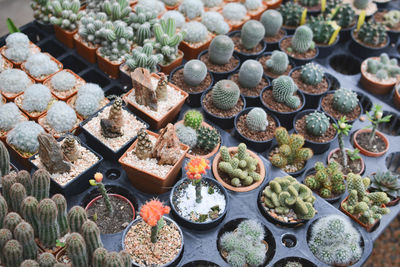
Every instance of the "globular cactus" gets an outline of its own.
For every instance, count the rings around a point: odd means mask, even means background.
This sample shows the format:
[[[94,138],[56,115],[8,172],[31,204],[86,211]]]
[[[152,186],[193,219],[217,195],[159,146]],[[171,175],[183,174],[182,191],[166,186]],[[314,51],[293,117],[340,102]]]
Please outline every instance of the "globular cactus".
[[[298,87],[294,82],[291,77],[283,75],[272,81],[272,91],[274,99],[278,102],[283,103],[289,107],[293,109],[298,108],[301,103],[300,99],[298,96],[292,95],[297,91]]]
[[[23,97],[22,105],[23,109],[29,112],[42,112],[46,110],[52,97],[49,88],[41,84],[33,84],[25,90]]]
[[[249,20],[242,27],[240,36],[241,38],[241,44],[247,49],[252,49],[256,47],[264,37],[265,33],[265,31],[264,27],[259,21],[253,20]]]
[[[350,27],[354,24],[356,20],[356,16],[355,12],[352,7],[349,3],[343,3],[338,6],[336,11],[332,16],[332,20],[336,21],[338,25],[345,29]]]
[[[109,252],[106,256],[104,260],[104,267],[116,267],[123,266],[123,262],[121,258],[118,253],[119,252]]]
[[[291,46],[293,50],[299,53],[304,53],[308,51],[309,49],[313,49],[315,45],[313,41],[313,32],[308,26],[304,25],[297,28],[293,37],[291,41]]]
[[[3,228],[3,221],[6,216],[8,212],[8,206],[6,201],[2,195],[0,195],[0,229]],[[1,252],[1,247],[0,250]]]
[[[73,206],[68,213],[68,221],[70,229],[71,232],[75,232],[80,233],[81,229],[82,226],[87,219],[87,215],[85,210],[82,207],[78,206]]]
[[[179,140],[179,141],[188,146],[191,148],[193,148],[196,146],[197,142],[197,134],[195,129],[191,127],[187,126],[186,126],[183,124],[179,124],[175,126],[175,128],[176,134]]]
[[[40,266],[38,262],[34,260],[25,260],[21,263],[20,267],[40,267]]]
[[[256,107],[251,110],[247,115],[246,120],[246,125],[249,130],[256,132],[261,132],[265,131],[268,125],[267,115],[265,111],[261,108]]]
[[[218,6],[219,5],[224,1],[222,0],[202,0],[204,4],[204,6],[209,8]]]
[[[11,34],[6,38],[6,46],[4,50],[4,54],[6,58],[12,61],[20,63],[26,60],[31,53],[30,47],[30,42],[27,36],[24,34],[20,32],[16,32]]]
[[[23,116],[17,105],[11,102],[1,105],[0,106],[0,131],[4,131],[7,132],[11,130],[13,128],[20,122],[25,118]],[[1,172],[0,175],[1,177]]]
[[[75,267],[85,267],[89,266],[88,256],[85,242],[82,236],[78,233],[72,233],[67,237],[66,244],[66,252],[68,257],[71,261],[72,265]]]
[[[0,90],[5,93],[12,94],[17,94],[22,92],[26,90],[26,88],[30,86],[32,83],[27,74],[23,71],[19,69],[7,69],[0,73]]]
[[[17,183],[19,183],[23,185],[26,191],[26,195],[31,195],[32,187],[32,180],[31,176],[29,172],[25,170],[22,170],[18,172],[15,178]]]
[[[80,89],[77,94],[78,98],[84,95],[92,95],[96,100],[98,102],[102,101],[104,98],[104,92],[101,87],[97,84],[93,83],[85,83]]]
[[[41,200],[49,197],[50,183],[50,174],[44,169],[39,169],[34,172],[34,173],[32,177],[32,196],[36,198],[38,201],[42,201]]]
[[[79,12],[81,4],[79,0],[59,0],[55,1],[49,1],[50,13],[50,21],[53,25],[57,25],[62,28],[68,31],[73,31],[78,28],[78,24],[83,14]]]
[[[51,199],[53,200],[57,207],[57,222],[59,227],[60,235],[61,236],[63,236],[69,232],[69,227],[67,217],[67,204],[66,200],[64,196],[60,194],[55,194]]]
[[[5,266],[10,267],[19,267],[23,260],[23,249],[21,245],[18,241],[13,239],[13,240],[8,241],[4,246],[2,252],[4,256],[4,262]]]
[[[59,70],[59,66],[46,54],[42,53],[37,53],[29,56],[24,64],[25,69],[33,76],[37,78],[45,77],[50,75],[58,71]]]
[[[260,21],[263,25],[265,30],[265,37],[272,37],[278,34],[282,26],[283,20],[281,13],[273,9],[268,9],[268,10],[264,12],[261,16]]]
[[[240,90],[239,88],[233,81],[229,80],[222,80],[217,82],[214,86],[211,91],[212,99],[214,106],[220,109],[225,110],[229,110],[233,108],[237,103],[239,99],[240,95]]]
[[[21,205],[21,211],[23,219],[27,222],[33,227],[34,231],[35,237],[37,237],[39,233],[39,225],[38,221],[37,212],[38,202],[36,198],[31,196],[27,196],[23,201]]]
[[[300,0],[299,3],[304,6],[311,7],[312,7],[316,6],[320,4],[320,0]]]
[[[213,150],[220,142],[220,136],[219,132],[215,129],[211,129],[207,127],[201,125],[197,131],[197,142],[196,146],[208,152]]]
[[[46,120],[52,129],[59,133],[65,133],[71,131],[74,127],[77,122],[77,117],[75,112],[66,102],[60,101],[55,102],[48,111],[46,116]]]
[[[388,55],[386,53],[382,53],[378,59],[369,58],[367,61],[367,72],[375,75],[379,80],[383,80],[389,77],[391,78],[395,77],[400,74],[400,68],[398,65],[397,59],[395,58],[390,59]]]
[[[101,247],[98,247],[93,253],[92,260],[91,258],[92,266],[93,267],[104,267],[104,262],[106,255],[107,257],[108,252],[105,248]]]
[[[286,3],[281,5],[278,10],[282,16],[283,20],[283,25],[288,26],[292,26],[292,27],[301,25],[300,24],[300,22],[304,9],[305,8],[296,3],[290,1]]]
[[[16,213],[21,214],[21,204],[22,202],[26,197],[27,196],[25,188],[22,184],[18,183],[14,183],[11,187],[9,191],[9,195],[11,203],[11,207],[13,211],[18,212]]]
[[[70,90],[71,90],[75,87],[77,80],[75,76],[69,72],[65,70],[59,72],[52,76],[50,81],[51,83],[52,88],[57,91],[64,92]]]
[[[346,114],[351,112],[355,109],[359,102],[358,98],[356,93],[349,89],[341,88],[337,90],[336,90],[334,94],[332,105],[334,109],[342,113]]]
[[[356,7],[358,9],[366,9],[369,4],[372,1],[370,0],[354,0],[353,3],[354,7]]]
[[[222,13],[225,19],[231,22],[232,23],[238,23],[245,19],[247,12],[245,6],[239,3],[227,3],[223,8]]]
[[[208,54],[209,52],[210,61],[215,64],[219,65],[223,65],[228,63],[232,57],[234,48],[234,44],[231,38],[225,35],[219,35],[212,40],[209,47]]]
[[[23,153],[33,154],[38,151],[39,145],[37,140],[37,136],[45,130],[38,124],[32,121],[19,122],[8,134],[7,137],[7,142]]]
[[[205,64],[201,61],[196,59],[192,59],[185,64],[183,70],[184,82],[189,85],[193,86],[197,86],[204,80],[207,75],[207,68]]]
[[[40,201],[38,207],[39,234],[39,239],[43,246],[50,249],[56,246],[56,240],[60,237],[60,233],[59,228],[57,221],[57,213],[58,213],[56,204],[52,200],[47,198]]]
[[[245,0],[244,5],[245,6],[247,10],[251,11],[255,11],[258,10],[261,6],[262,8],[262,0]]]
[[[4,229],[0,229],[0,251],[3,252],[4,245],[9,241],[13,239],[13,235],[11,231],[9,229],[3,228]],[[0,259],[3,264],[4,262],[4,254],[2,253],[0,253]]]
[[[387,35],[385,26],[381,23],[380,23],[373,21],[365,21],[357,32],[357,39],[358,39],[363,43],[369,45],[376,46],[381,45],[387,42]]]
[[[52,267],[57,263],[56,259],[54,255],[48,252],[44,252],[46,253],[41,253],[38,257],[38,262],[40,266],[41,267]]]
[[[224,18],[219,12],[213,11],[208,11],[203,14],[202,17],[201,23],[205,25],[209,31],[218,35],[223,34],[225,34],[229,32],[229,24],[225,22]]]
[[[34,236],[34,231],[32,227],[29,223],[22,221],[22,222],[18,224],[14,230],[14,236],[17,241],[19,241],[22,246],[23,250],[23,258],[26,259],[36,259],[38,254],[38,248],[35,241]]]
[[[330,121],[328,117],[323,113],[321,112],[315,111],[307,115],[305,120],[306,122],[306,129],[307,133],[308,133],[315,136],[322,136],[328,129],[330,125]]]
[[[10,170],[10,157],[7,149],[2,141],[0,141],[0,177],[2,177],[9,174]]]
[[[93,221],[89,220],[88,220],[82,225],[81,230],[81,234],[85,241],[89,260],[92,261],[93,255],[96,249],[103,247],[103,245],[100,236],[100,231],[97,225]]]
[[[99,102],[94,95],[88,94],[85,94],[78,96],[75,103],[75,108],[76,112],[84,118],[86,118],[95,113],[99,108]]]
[[[12,185],[16,183],[16,175],[15,173],[11,173],[2,177],[2,182],[1,180],[2,186],[2,192],[4,197],[7,202],[8,207],[11,211],[12,209],[12,200],[9,193],[12,186]]]
[[[131,54],[127,55],[125,58],[126,62],[126,66],[127,66],[129,71],[133,71],[137,68],[139,67],[148,69],[151,72],[156,72],[157,70],[156,65],[162,62],[163,56],[160,54],[153,54],[153,45],[150,43],[146,43],[143,47],[139,46],[137,46],[132,50]]]
[[[208,37],[208,31],[206,27],[201,23],[197,21],[192,21],[185,23],[182,27],[182,31],[185,31],[184,41],[188,43],[194,43],[192,44],[202,43],[206,41]]]
[[[12,232],[14,232],[15,227],[20,223],[23,221],[21,217],[18,213],[13,212],[9,212],[4,218],[3,223],[3,228],[9,229]]]
[[[289,60],[287,55],[286,53],[281,51],[276,50],[272,52],[271,56],[272,57],[265,62],[265,63],[269,70],[273,73],[279,75],[283,74],[287,69],[289,64]]]
[[[245,88],[254,88],[258,86],[261,81],[263,77],[264,70],[260,62],[259,62],[255,60],[249,59],[244,62],[240,68],[239,73],[239,85]]]
[[[198,17],[202,17],[201,16],[204,11],[204,6],[202,1],[200,0],[183,0],[179,7],[179,11],[185,15],[189,20],[192,20]]]
[[[170,18],[171,18],[175,20],[176,27],[180,30],[185,22],[185,18],[183,15],[183,14],[176,10],[168,10],[162,17],[162,19],[166,20]]]
[[[184,115],[184,125],[187,126],[188,126],[194,129],[198,129],[201,125],[203,121],[203,116],[200,111],[194,110],[188,110]]]
[[[311,15],[309,22],[306,24],[309,26],[313,33],[313,39],[316,43],[321,44],[327,45],[329,42],[335,30],[336,29],[332,26],[331,19],[327,18],[322,15],[320,15],[315,17]]]
[[[324,78],[324,73],[322,69],[319,65],[312,63],[306,63],[308,64],[302,66],[301,71],[301,80],[305,83],[311,85],[317,85],[322,82],[323,76]]]

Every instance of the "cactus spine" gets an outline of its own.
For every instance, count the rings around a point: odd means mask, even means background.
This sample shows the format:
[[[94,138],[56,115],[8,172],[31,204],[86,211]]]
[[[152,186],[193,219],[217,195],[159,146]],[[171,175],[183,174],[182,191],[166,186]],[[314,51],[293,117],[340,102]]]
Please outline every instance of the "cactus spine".
[[[103,247],[103,245],[100,236],[100,231],[97,225],[93,221],[89,220],[87,220],[82,226],[81,231],[83,239],[84,238],[86,245],[89,260],[91,260],[93,256],[94,251],[98,248]]]
[[[43,245],[47,248],[52,248],[56,246],[56,241],[60,236],[59,228],[57,222],[57,207],[53,200],[49,199],[44,199],[39,202],[38,208],[39,230],[39,239]]]
[[[37,199],[31,196],[29,196],[24,199],[21,205],[21,210],[22,216],[26,222],[27,222],[33,227],[36,238],[37,237],[39,233],[38,221],[37,212],[38,203]]]
[[[21,205],[22,201],[26,198],[26,191],[23,185],[19,183],[16,183],[11,186],[9,194],[10,194],[11,206],[12,210],[13,210],[18,213],[21,214]]]
[[[3,248],[4,262],[5,266],[10,267],[19,267],[23,260],[23,250],[21,244],[16,240],[11,240],[7,242]]]
[[[69,229],[67,217],[67,204],[66,200],[64,196],[60,194],[55,194],[52,198],[57,207],[57,222],[59,227],[60,235],[61,236],[63,236],[69,232]]]
[[[32,196],[35,197],[38,201],[42,201],[41,200],[49,197],[50,183],[50,174],[44,169],[39,169],[33,174],[32,179]]]
[[[38,248],[34,239],[34,231],[32,227],[29,223],[23,221],[23,222],[19,223],[15,229],[14,231],[14,235],[15,239],[19,241],[22,246],[23,250],[23,258],[26,259],[36,259],[38,254]]]
[[[70,227],[70,231],[73,232],[80,232],[82,226],[87,219],[87,215],[86,212],[82,207],[78,206],[73,206],[68,213],[68,222]]]
[[[293,95],[297,90],[298,88],[291,77],[283,75],[273,80],[272,85],[272,91],[274,99],[278,102],[283,103],[289,107],[293,109],[298,108],[301,103],[300,98],[297,96]]]
[[[66,241],[66,250],[68,257],[71,261],[72,265],[75,267],[85,267],[89,266],[88,258],[87,254],[86,245],[84,240],[82,236],[78,233],[71,233],[73,234],[69,235]]]

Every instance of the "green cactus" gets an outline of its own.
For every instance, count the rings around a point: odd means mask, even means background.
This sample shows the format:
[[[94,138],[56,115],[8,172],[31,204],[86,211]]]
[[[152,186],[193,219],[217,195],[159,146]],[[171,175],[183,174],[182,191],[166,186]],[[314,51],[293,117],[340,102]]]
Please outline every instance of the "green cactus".
[[[21,210],[22,216],[26,222],[28,222],[33,228],[34,229],[35,237],[37,237],[39,233],[38,221],[37,212],[38,203],[37,199],[31,196],[27,196],[23,201],[21,205]]]
[[[323,76],[324,78],[324,73],[322,69],[319,65],[312,63],[306,63],[308,64],[302,66],[301,71],[301,78],[304,83],[311,85],[317,85],[322,82]]]
[[[397,24],[400,23],[400,11],[398,10],[391,10],[385,14],[384,15],[384,19],[383,24],[389,28],[393,28],[396,27]]]
[[[268,9],[268,10],[264,12],[261,16],[260,21],[263,25],[265,30],[265,37],[272,37],[278,34],[282,26],[283,20],[281,13],[273,9]]]
[[[252,59],[249,59],[244,62],[240,68],[239,73],[239,85],[245,88],[254,88],[258,86],[262,79],[264,71],[262,66],[260,62],[257,61]]]
[[[75,31],[78,27],[79,22],[84,13],[79,12],[80,6],[80,0],[56,0],[54,1],[49,1],[50,15],[50,23],[58,26],[68,31]]]
[[[100,35],[102,39],[102,46],[98,50],[101,56],[111,61],[121,62],[131,49],[131,43],[134,35],[132,28],[128,26],[125,22],[119,20],[112,22],[106,22],[104,27],[100,30]]]
[[[367,72],[375,75],[378,79],[383,80],[389,77],[393,78],[400,74],[400,68],[396,59],[394,58],[390,59],[388,55],[386,53],[382,53],[378,59],[369,58],[367,61]]]
[[[78,233],[72,233],[67,237],[66,244],[66,252],[68,257],[71,261],[72,265],[75,267],[85,267],[89,266],[88,256],[85,242],[82,236]]]
[[[60,236],[59,227],[57,223],[57,207],[53,200],[49,199],[44,199],[39,202],[37,212],[38,210],[39,232],[39,239],[43,246],[47,248],[51,249],[56,246],[56,241]]]
[[[82,226],[87,219],[87,215],[85,210],[82,207],[78,206],[73,206],[68,213],[68,222],[70,229],[71,232],[80,232]]]
[[[290,1],[284,4],[282,4],[278,10],[282,16],[283,20],[283,25],[288,26],[295,27],[300,25],[301,18],[304,10],[304,7],[303,7],[296,3],[294,3]]]
[[[272,91],[274,99],[278,102],[283,103],[287,106],[293,109],[294,109],[298,108],[301,104],[300,98],[297,96],[293,95],[298,89],[297,85],[296,85],[291,77],[284,75],[282,75],[272,81]]]
[[[9,229],[3,228],[4,229],[0,229],[0,251],[2,252],[5,244],[9,241],[13,239],[13,235],[11,231]],[[1,262],[4,262],[4,255],[3,253],[0,253],[0,258]]]
[[[54,255],[48,252],[44,252],[46,253],[41,253],[38,258],[38,262],[40,266],[41,267],[52,267],[57,263],[56,259]]]
[[[219,132],[215,129],[214,128],[210,129],[210,128],[204,126],[200,126],[197,130],[197,141],[196,146],[208,152],[212,151],[220,142],[220,136]]]
[[[23,249],[20,243],[16,240],[10,240],[5,244],[3,248],[4,262],[5,266],[10,267],[19,267],[23,260]]]
[[[123,266],[123,263],[121,258],[117,252],[109,252],[106,256],[104,262],[104,267],[118,267]]]
[[[0,177],[2,177],[9,174],[10,170],[10,157],[7,149],[2,141],[0,141]]]
[[[336,21],[338,25],[345,29],[350,27],[355,24],[356,19],[356,15],[355,12],[351,6],[351,5],[347,3],[343,3],[338,6],[332,16],[332,20]]]
[[[284,215],[288,214],[292,210],[295,212],[298,219],[307,220],[311,219],[315,216],[316,211],[313,206],[316,198],[313,196],[312,192],[308,187],[304,185],[299,183],[296,179],[290,176],[286,176],[284,177],[277,177],[271,181],[270,181],[268,186],[263,190],[264,202],[265,206],[270,209],[274,209],[276,213]]]
[[[30,4],[31,7],[33,11],[33,15],[36,20],[42,23],[47,24],[49,23],[49,19],[50,9],[48,3],[50,1],[46,0],[32,0]]]
[[[291,41],[291,48],[295,51],[299,53],[304,53],[311,49],[314,49],[315,44],[313,41],[313,33],[311,29],[307,26],[303,25],[297,28]]]
[[[196,59],[193,59],[189,61],[184,65],[183,74],[185,83],[192,86],[197,86],[206,78],[207,74],[207,68],[205,64],[201,61]]]
[[[22,170],[18,172],[16,178],[16,182],[21,184],[25,187],[26,193],[28,196],[31,195],[32,187],[32,181],[31,176],[29,172],[25,170]]]
[[[67,217],[67,204],[66,200],[64,196],[60,194],[55,194],[51,199],[53,200],[57,207],[57,222],[59,227],[60,235],[61,236],[63,236],[69,232],[69,229]]]
[[[385,27],[382,23],[380,23],[373,21],[365,21],[362,25],[360,29],[356,32],[356,38],[366,45],[377,46],[384,44],[387,42],[387,35]]]
[[[35,171],[32,177],[32,196],[36,198],[38,201],[42,201],[41,200],[49,197],[50,183],[50,174],[44,169],[37,169],[39,170]]]
[[[256,132],[264,132],[266,129],[268,125],[267,115],[265,111],[261,108],[257,107],[251,110],[247,115],[246,120],[246,125],[249,130]]]
[[[31,260],[27,259],[29,260],[25,260],[21,263],[20,267],[40,267],[40,266],[38,262],[34,260]]]
[[[354,0],[353,3],[354,6],[358,9],[366,9],[369,4],[372,1],[370,0]]]
[[[311,16],[309,22],[306,24],[309,26],[313,33],[313,39],[317,44],[321,44],[326,45],[328,44],[335,30],[331,23],[330,18],[325,17],[322,15],[318,15],[320,16]]]
[[[303,265],[299,262],[292,261],[288,261],[283,267],[302,267]]]
[[[128,21],[132,12],[132,11],[129,5],[129,1],[127,0],[111,1],[107,0],[102,3],[102,11],[106,13],[109,19],[109,20],[114,21],[120,20],[124,21]]]
[[[229,110],[233,108],[237,103],[239,99],[240,95],[240,90],[239,88],[233,81],[229,80],[219,80],[213,87],[211,91],[212,99],[214,106],[220,109],[225,110]]]
[[[208,52],[209,54],[210,61],[215,64],[219,65],[223,65],[227,64],[230,60],[233,54],[234,48],[234,44],[231,38],[225,35],[218,35],[211,41]]]
[[[333,102],[332,104],[334,109],[342,113],[346,114],[351,112],[355,109],[359,102],[358,98],[356,93],[349,89],[341,88],[337,90],[336,90],[334,94]]]
[[[305,120],[306,122],[306,129],[307,133],[308,133],[315,136],[321,136],[325,134],[325,133],[328,129],[330,125],[330,121],[328,117],[323,113],[321,112],[315,111],[307,115]]]
[[[25,188],[22,184],[18,183],[16,183],[11,186],[9,193],[11,201],[11,206],[12,210],[20,214],[21,214],[21,204],[22,202],[26,197],[27,196]]]
[[[21,217],[18,213],[13,212],[9,212],[4,218],[3,223],[3,228],[9,229],[12,232],[14,232],[15,227],[21,222],[23,221]]]
[[[201,125],[203,121],[203,116],[200,111],[194,110],[188,110],[184,115],[184,125],[190,127],[194,129],[198,129]]]
[[[104,262],[106,255],[107,257],[108,252],[105,248],[101,247],[99,247],[93,252],[92,261],[92,267],[104,267]]]
[[[369,136],[369,145],[372,146],[372,143],[375,137],[376,131],[380,123],[389,123],[392,116],[391,114],[389,115],[383,116],[382,107],[381,105],[375,104],[370,112],[366,111],[367,118],[371,123],[370,128],[371,126],[372,130]]]
[[[119,255],[121,259],[123,265],[121,266],[124,267],[131,267],[131,259],[130,255],[127,251],[123,250],[122,249],[119,253]]]
[[[125,56],[126,63],[125,63],[129,71],[133,71],[137,68],[142,67],[140,68],[145,68],[151,72],[156,72],[157,70],[156,65],[162,61],[163,57],[161,54],[153,54],[153,45],[150,43],[146,43],[143,47],[139,46],[136,46],[129,55]]]
[[[14,231],[14,236],[17,241],[19,241],[22,246],[23,250],[23,258],[26,259],[36,259],[38,254],[38,248],[35,241],[34,236],[34,231],[32,227],[29,223],[23,221],[17,225]]]
[[[12,201],[10,197],[9,191],[13,184],[16,183],[16,174],[12,173],[9,174],[4,176],[1,180],[2,188],[2,192],[4,197],[7,202],[8,206],[11,211],[12,208]]]
[[[280,75],[284,73],[287,69],[289,64],[289,60],[287,55],[286,53],[281,51],[276,50],[272,52],[271,57],[271,58],[267,60],[265,64],[271,72],[277,75]]]
[[[312,7],[316,6],[320,4],[320,0],[300,0],[299,3],[303,6]]]
[[[89,220],[88,220],[82,225],[81,232],[83,238],[84,238],[89,259],[91,263],[91,261],[93,257],[93,252],[94,254],[95,250],[103,246],[100,236],[100,231],[97,225],[93,221]]]
[[[400,197],[400,176],[390,171],[383,172],[379,171],[378,172],[370,177],[371,183],[370,188],[375,191],[379,191],[384,192],[390,197],[393,199]]]
[[[259,21],[253,20],[248,20],[243,26],[241,30],[240,36],[241,38],[241,44],[247,49],[252,49],[256,47],[260,42],[264,38],[265,32],[264,26]]]
[[[6,216],[8,212],[8,206],[6,201],[2,195],[0,193],[0,229],[3,228],[3,221]],[[1,248],[0,250],[1,252]]]

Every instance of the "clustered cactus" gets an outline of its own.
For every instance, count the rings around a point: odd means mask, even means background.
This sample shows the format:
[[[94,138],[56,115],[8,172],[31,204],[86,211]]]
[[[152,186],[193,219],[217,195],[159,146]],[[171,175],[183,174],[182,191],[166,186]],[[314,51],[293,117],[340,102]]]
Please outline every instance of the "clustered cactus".
[[[105,21],[107,20],[107,16],[106,14],[102,12],[97,12],[99,13],[91,13],[83,15],[80,21],[78,32],[79,36],[87,43],[93,45],[99,45],[102,41],[101,34],[101,30],[103,26]]]
[[[185,23],[182,27],[182,31],[186,32],[186,33],[184,37],[184,41],[190,43],[202,43],[206,41],[208,37],[208,32],[207,27],[203,24],[197,21],[192,21]]]
[[[227,3],[223,8],[222,13],[225,19],[234,24],[235,24],[239,23],[246,17],[247,11],[245,6],[239,3]]]
[[[38,124],[32,121],[19,122],[8,134],[7,137],[7,142],[13,146],[19,151],[23,153],[32,154],[38,151],[39,145],[37,140],[37,136],[45,130]]]
[[[3,54],[7,57],[6,58],[14,62],[20,63],[27,60],[27,59],[31,53],[30,46],[30,42],[28,38],[25,34],[18,32],[9,35],[6,39],[6,48]]]
[[[33,54],[28,57],[24,65],[25,69],[33,76],[37,78],[42,78],[50,75],[58,71],[59,67],[56,62],[52,60],[49,56],[49,55],[42,53],[36,53],[38,54]]]
[[[309,7],[313,7],[318,5],[320,4],[320,0],[301,0],[299,1],[301,5]]]
[[[271,55],[270,59],[268,59],[265,63],[268,69],[273,73],[277,75],[281,75],[286,72],[287,69],[289,64],[289,60],[287,54],[284,52],[276,50],[274,50]]]
[[[361,41],[363,43],[367,45],[374,46],[378,46],[383,44],[387,42],[387,35],[385,26],[381,23],[380,23],[373,21],[367,21],[362,24],[362,25],[360,29],[356,32],[357,34],[357,39]]]
[[[104,92],[100,86],[96,84],[92,83],[87,83],[81,87],[77,94],[77,96],[75,104],[75,109],[79,115],[80,115],[85,118],[93,114],[99,109],[101,101],[105,100],[104,99]]]
[[[237,103],[240,97],[240,90],[238,86],[233,81],[229,80],[221,80],[215,84],[211,91],[212,101],[214,106],[222,110],[229,110],[233,108]]]
[[[301,71],[301,80],[305,83],[311,85],[317,85],[322,82],[322,81],[324,77],[324,73],[322,69],[319,65],[312,63],[306,63],[308,64],[302,66]]]
[[[26,90],[32,83],[28,76],[24,71],[17,69],[7,69],[0,73],[0,89],[3,93],[10,94],[18,94]]]
[[[118,20],[117,21],[111,22],[107,21],[104,26],[100,31],[100,35],[103,40],[99,49],[100,55],[106,58],[111,61],[115,61],[120,62],[130,51],[131,42],[134,36],[132,28],[127,26],[126,22]]]
[[[205,12],[202,16],[202,18],[201,23],[205,25],[209,31],[218,35],[228,33],[229,29],[229,25],[225,22],[224,18],[219,12],[213,11],[208,11],[210,12]]]
[[[42,112],[46,110],[49,104],[52,97],[51,93],[48,87],[45,86],[41,84],[33,84],[24,91],[22,105],[23,109],[29,112]]]
[[[202,17],[201,16],[204,11],[204,5],[202,1],[200,0],[183,0],[179,7],[179,11],[185,15],[189,20],[192,20],[198,17]]]
[[[58,133],[64,133],[72,130],[77,122],[77,117],[75,112],[69,105],[62,101],[57,101],[52,105],[48,111],[46,116],[46,120],[49,125],[53,129]]]
[[[305,120],[306,122],[306,129],[307,133],[312,135],[315,136],[320,136],[324,135],[327,131],[330,125],[330,121],[328,117],[323,113],[321,112],[315,111],[307,115]]]
[[[57,73],[51,77],[51,88],[57,91],[65,91],[72,90],[75,86],[77,82],[77,80],[75,76],[69,72],[65,70],[64,70]]]
[[[370,177],[371,182],[370,186],[370,190],[384,192],[392,199],[395,199],[400,197],[400,176],[390,171],[383,172],[379,171]]]
[[[184,81],[184,82],[189,85],[193,86],[197,86],[206,78],[207,74],[207,69],[206,65],[202,61],[194,59],[189,61],[184,65],[183,71]]]
[[[239,85],[245,88],[254,88],[258,86],[261,81],[262,80],[264,71],[262,66],[261,63],[255,60],[249,59],[244,62],[240,68],[239,73]]]
[[[314,208],[314,203],[316,199],[313,195],[312,191],[305,185],[299,183],[296,179],[291,176],[287,176],[283,177],[277,177],[273,179],[263,191],[263,202],[267,208],[272,209],[278,214],[283,215],[287,215],[292,209],[296,215],[296,218],[302,220],[311,220],[315,215],[316,211]]]
[[[54,0],[49,2],[49,6],[51,11],[50,16],[50,23],[58,26],[66,30],[70,31],[74,31],[78,28],[78,24],[80,19],[83,15],[82,13],[79,13],[80,5],[80,0]]]
[[[102,2],[101,4],[101,8],[104,13],[108,16],[108,20],[111,21],[121,21],[128,22],[132,13],[133,13],[129,5],[129,1],[127,0],[111,1],[107,0]]]
[[[400,23],[400,11],[398,10],[391,10],[385,14],[384,15],[384,19],[383,24],[389,28],[392,28],[399,23]]]
[[[136,46],[129,55],[125,56],[125,63],[129,71],[133,71],[137,68],[145,68],[151,72],[156,72],[157,68],[156,67],[158,63],[161,63],[163,56],[160,54],[153,54],[153,45],[150,43],[146,43],[143,47],[139,46]]]
[[[281,13],[273,9],[269,9],[263,13],[260,19],[260,21],[263,25],[265,30],[265,37],[272,37],[278,34],[282,26],[283,20]]]
[[[303,7],[296,3],[290,1],[286,3],[281,5],[278,10],[282,16],[283,20],[283,25],[288,26],[294,27],[299,26],[301,21],[302,15],[304,11],[304,7]]]
[[[48,4],[49,0],[31,0],[30,5],[34,13],[34,18],[40,22],[46,24],[48,24],[50,19],[50,10]]]
[[[236,187],[248,186],[260,180],[261,178],[260,174],[256,172],[258,163],[257,160],[250,155],[247,150],[247,146],[243,143],[240,143],[237,149],[237,153],[235,153],[232,157],[227,147],[222,146],[220,150],[221,160],[218,164],[218,171],[225,173],[231,178],[231,184]]]
[[[334,109],[340,112],[340,113],[347,114],[351,112],[355,109],[359,102],[358,98],[356,93],[349,89],[341,88],[335,91],[332,104]]]
[[[293,109],[295,109],[299,107],[301,103],[300,98],[297,96],[293,95],[298,89],[297,85],[296,85],[291,77],[284,75],[282,75],[272,81],[272,91],[274,99],[278,102],[283,103],[287,106]]]
[[[330,18],[327,18],[322,15],[320,15],[315,17],[313,16],[310,17],[310,21],[306,24],[309,26],[313,33],[313,39],[317,44],[321,44],[325,45],[328,44],[335,30],[331,23]]]
[[[338,25],[342,27],[344,29],[348,28],[355,24],[356,19],[356,15],[354,10],[353,9],[350,4],[346,3],[343,3],[338,6],[335,12],[332,16],[332,20],[336,21]]]
[[[395,58],[390,59],[388,55],[386,53],[382,53],[378,59],[369,58],[367,61],[367,72],[373,74],[380,80],[384,80],[384,79],[396,77],[398,75],[400,75],[400,68],[398,65],[397,59]]]

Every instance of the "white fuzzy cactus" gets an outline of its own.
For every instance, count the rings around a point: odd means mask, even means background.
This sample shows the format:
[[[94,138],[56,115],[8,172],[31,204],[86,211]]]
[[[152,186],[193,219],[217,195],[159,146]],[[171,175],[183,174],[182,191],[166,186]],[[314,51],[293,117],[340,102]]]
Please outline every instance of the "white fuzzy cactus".
[[[14,103],[7,103],[5,104],[0,106],[0,130],[3,131],[8,131],[15,127],[16,124],[21,121],[23,117],[20,110],[19,109]]]
[[[7,69],[0,73],[0,90],[6,93],[11,93],[16,94],[25,91],[27,87],[31,85],[32,81],[31,81],[26,73],[18,69]]]
[[[229,25],[224,21],[224,17],[218,12],[210,11],[203,14],[201,23],[203,24],[207,27],[208,31],[218,34],[226,34],[229,30]]]
[[[76,77],[72,74],[69,72],[65,70],[59,72],[52,76],[51,81],[51,85],[54,90],[59,91],[67,91],[73,89],[77,81]]]
[[[181,28],[185,22],[185,17],[179,12],[175,10],[170,10],[172,11],[167,11],[162,17],[162,19],[167,20],[169,19],[167,18],[173,18],[175,20],[175,24],[177,28]]]
[[[51,93],[48,87],[45,86],[41,84],[34,84],[26,89],[24,93],[24,97],[22,105],[23,109],[29,112],[42,112],[46,110],[48,106],[51,99]]]
[[[30,55],[30,51],[29,46],[30,42],[28,38],[25,34],[18,32],[17,33],[13,33],[9,35],[6,39],[6,47],[7,47],[4,52],[6,57],[11,60],[19,63],[25,61],[28,57]]]
[[[30,42],[28,37],[24,33],[18,32],[17,32],[9,35],[6,39],[6,45],[7,47],[22,46],[27,48],[28,47]]]
[[[245,17],[247,13],[246,7],[243,5],[239,3],[228,3],[230,4],[225,5],[222,12],[225,19],[226,19],[233,22],[238,22],[242,21]]]
[[[102,89],[99,85],[92,83],[86,83],[86,84],[82,86],[78,92],[78,97],[87,94],[93,95],[98,102],[102,101],[104,98],[104,93]]]
[[[56,101],[58,102],[54,103],[48,111],[46,117],[47,122],[56,132],[61,133],[65,133],[73,129],[73,128],[77,121],[77,119],[75,111],[68,105],[65,102],[61,101]]]
[[[31,75],[37,78],[44,76],[50,75],[58,71],[59,70],[59,66],[46,54],[42,53],[38,53],[36,54],[30,55],[25,63],[25,67],[29,72]]]
[[[37,152],[39,147],[39,143],[36,137],[45,130],[38,124],[33,121],[26,121],[18,123],[8,134],[7,137],[7,142],[12,145],[17,149],[23,152],[34,154],[33,153]]]

